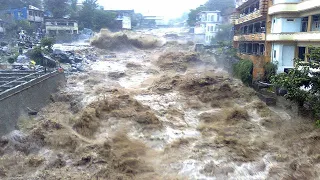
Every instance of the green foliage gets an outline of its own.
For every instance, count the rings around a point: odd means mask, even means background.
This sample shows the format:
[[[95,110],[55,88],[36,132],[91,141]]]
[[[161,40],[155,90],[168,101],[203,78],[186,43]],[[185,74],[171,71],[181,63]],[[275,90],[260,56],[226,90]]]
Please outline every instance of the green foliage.
[[[31,5],[36,7],[40,7],[41,5],[41,0],[0,0],[0,5],[1,3],[0,10],[2,10],[18,8],[27,7],[25,6]]]
[[[266,81],[269,82],[271,81],[271,77],[275,75],[276,75],[277,67],[277,65],[273,63],[269,62],[267,62],[264,66],[265,73],[264,76]]]
[[[96,10],[98,7],[97,0],[86,0],[83,2],[83,6],[79,13],[79,21],[80,25],[84,28],[87,28],[92,29],[94,26],[94,18]]]
[[[320,120],[317,120],[315,124],[317,128],[320,128]]]
[[[235,8],[235,1],[233,0],[208,0],[208,1],[205,5],[209,11],[213,11],[217,10],[221,11],[222,15],[227,15],[232,13],[234,8]]]
[[[233,25],[231,24],[223,24],[219,26],[219,30],[216,35],[215,38],[212,39],[211,44],[217,44],[219,42],[224,42],[228,44],[230,44],[232,41],[233,36],[232,33],[232,29]]]
[[[51,51],[54,44],[55,43],[55,39],[54,38],[46,37],[42,39],[41,40],[41,44],[40,42],[41,46],[42,47],[43,47],[50,51]]]
[[[241,60],[235,64],[233,69],[235,77],[240,78],[243,83],[247,85],[251,85],[252,83],[252,77],[253,79],[252,73],[253,69],[253,65],[252,61],[248,60]]]
[[[132,15],[131,20],[132,18],[132,24],[131,22],[132,27],[134,27],[138,26],[141,22],[143,18],[143,15],[140,13],[136,13]]]
[[[9,57],[7,61],[8,61],[8,63],[12,64],[16,61],[13,57]]]
[[[195,9],[191,9],[189,15],[188,14],[188,18],[187,22],[189,26],[195,26],[197,21],[197,17],[198,13],[200,13],[202,11],[208,10],[207,7],[202,5]]]
[[[28,35],[30,35],[34,32],[35,28],[34,24],[33,26],[29,21],[23,20],[19,20],[21,21],[14,21],[8,24],[6,28],[8,33],[10,33],[10,32],[14,34],[18,33],[21,30],[25,30]]]
[[[28,56],[38,64],[40,65],[44,65],[43,64],[44,59],[43,52],[40,46],[38,46],[34,48],[28,52]]]
[[[69,10],[70,6],[68,3],[68,0],[44,0],[44,3],[45,9],[51,12],[54,18],[62,18],[67,15],[69,14]]]
[[[287,73],[283,73],[276,75],[271,78],[271,82],[275,84],[278,87],[285,88],[288,93],[284,96],[288,99],[298,103],[301,106],[306,105],[313,113],[316,118],[320,117],[320,72],[318,72],[319,67],[320,55],[320,48],[311,48],[310,54],[307,56],[313,60],[307,62],[297,59],[295,61],[296,67]]]
[[[79,16],[79,10],[77,4],[78,4],[78,0],[70,0],[71,2],[69,9],[70,14],[70,18],[73,19],[77,19]]]
[[[98,9],[96,9],[94,14],[93,21],[93,30],[99,31],[98,30],[102,29],[100,28],[107,28],[112,29],[116,26],[116,22],[115,17],[116,19],[116,13],[102,10]]]
[[[234,0],[208,0],[208,2],[203,5],[202,5],[195,9],[190,10],[188,21],[187,21],[189,26],[195,26],[197,19],[197,14],[201,12],[202,11],[207,11],[205,10],[213,11],[217,10],[221,11],[222,15],[228,15],[232,13],[234,9],[235,5],[235,4]]]

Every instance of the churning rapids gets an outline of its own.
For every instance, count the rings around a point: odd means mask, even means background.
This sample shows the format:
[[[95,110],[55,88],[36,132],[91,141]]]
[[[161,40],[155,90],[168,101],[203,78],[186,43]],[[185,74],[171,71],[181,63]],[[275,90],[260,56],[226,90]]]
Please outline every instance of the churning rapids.
[[[192,43],[181,40],[164,42],[163,31],[158,30],[152,33],[158,36],[159,42],[153,47],[142,48],[131,47],[113,51],[92,48],[88,53],[98,53],[99,60],[89,65],[87,72],[69,75],[67,85],[52,97],[53,102],[41,110],[38,116],[32,119],[25,117],[19,122],[19,129],[3,137],[0,144],[0,179],[199,179],[203,180],[220,179],[237,179],[250,180],[273,179],[320,179],[320,134],[311,121],[292,115],[289,111],[276,107],[270,108],[258,99],[255,92],[217,67],[213,55],[206,53],[200,55],[194,52]],[[115,53],[117,57],[107,56],[111,53]]]

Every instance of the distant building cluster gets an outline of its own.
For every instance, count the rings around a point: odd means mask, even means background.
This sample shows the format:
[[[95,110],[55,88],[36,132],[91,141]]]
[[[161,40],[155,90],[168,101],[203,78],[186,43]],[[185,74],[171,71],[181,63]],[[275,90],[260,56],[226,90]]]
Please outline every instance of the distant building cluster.
[[[8,22],[6,23],[10,23],[10,21],[19,21],[24,20],[29,22],[36,27],[34,28],[39,30],[40,28],[41,33],[43,33],[49,35],[55,35],[64,33],[71,34],[78,34],[79,30],[78,29],[78,23],[77,21],[66,18],[58,19],[54,19],[50,18],[48,14],[47,14],[42,10],[36,7],[32,6],[27,6],[29,7],[25,7],[16,9],[10,9],[5,11],[4,14],[5,17]],[[3,26],[4,22],[0,19],[0,33],[5,31]],[[42,27],[46,27],[43,30]]]

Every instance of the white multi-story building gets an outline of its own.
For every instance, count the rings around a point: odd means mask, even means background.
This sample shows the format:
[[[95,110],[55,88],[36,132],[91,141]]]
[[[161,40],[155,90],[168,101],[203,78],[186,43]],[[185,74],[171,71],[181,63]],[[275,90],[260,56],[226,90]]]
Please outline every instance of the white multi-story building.
[[[271,17],[271,33],[267,34],[267,41],[270,41],[272,43],[271,54],[271,58],[274,63],[278,64],[278,73],[285,72],[286,70],[294,67],[294,59],[299,58],[309,62],[307,55],[310,50],[310,46],[315,47],[320,47],[320,0],[273,0],[273,5],[269,9],[268,13]]]
[[[74,20],[66,19],[46,19],[45,25],[46,29],[46,33],[49,35],[66,34],[64,33],[71,34],[77,34],[79,33],[78,28],[78,22]]]
[[[195,42],[200,44],[209,45],[211,44],[212,40],[216,35],[219,30],[219,26],[221,23],[222,22],[221,13],[220,11],[203,11],[198,14],[198,21],[196,26],[194,30],[195,38]]]

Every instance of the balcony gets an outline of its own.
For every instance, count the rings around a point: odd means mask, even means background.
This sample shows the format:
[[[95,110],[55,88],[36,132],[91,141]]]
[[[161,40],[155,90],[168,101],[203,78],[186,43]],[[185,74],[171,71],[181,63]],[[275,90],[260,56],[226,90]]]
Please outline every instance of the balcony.
[[[239,24],[255,19],[263,16],[260,10],[258,10],[254,12],[239,18],[240,19],[236,19],[235,24]]]
[[[234,36],[234,41],[265,41],[266,37],[265,39],[266,36],[265,33],[260,33],[256,34],[242,35],[238,35]]]
[[[315,9],[320,7],[320,1],[318,0],[307,0],[309,1],[304,1],[300,3],[289,3],[277,4],[270,7],[269,10],[268,14],[271,15],[283,13],[300,13],[311,9]]]
[[[320,40],[320,31],[316,31],[318,32],[307,32],[289,33],[279,33],[275,34],[275,33],[267,35],[267,41],[296,41],[313,42],[319,42]]]
[[[43,22],[44,20],[44,18],[43,17],[35,16],[30,16],[29,14],[28,19],[28,21],[35,22]]]

